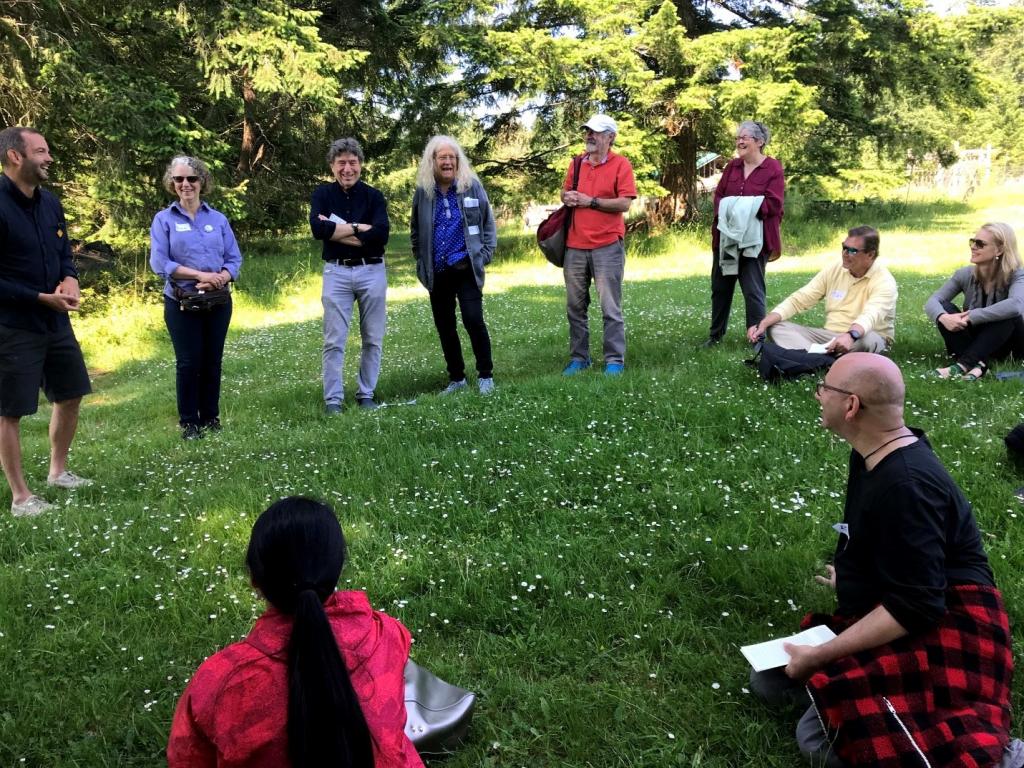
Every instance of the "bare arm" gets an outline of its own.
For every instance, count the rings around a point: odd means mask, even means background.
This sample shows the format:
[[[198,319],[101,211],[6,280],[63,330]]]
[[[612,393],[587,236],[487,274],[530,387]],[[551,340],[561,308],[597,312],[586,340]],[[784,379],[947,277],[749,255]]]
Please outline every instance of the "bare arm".
[[[906,635],[907,631],[884,606],[879,605],[835,638],[820,646],[808,646],[784,644],[784,650],[792,657],[785,670],[787,675],[793,679],[804,680],[834,660],[886,644]]]

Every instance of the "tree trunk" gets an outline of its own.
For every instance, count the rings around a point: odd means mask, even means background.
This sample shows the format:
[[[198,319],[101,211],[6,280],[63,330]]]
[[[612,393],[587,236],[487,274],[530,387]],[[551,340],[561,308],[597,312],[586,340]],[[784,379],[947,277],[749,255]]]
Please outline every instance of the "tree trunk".
[[[242,139],[236,174],[239,181],[247,178],[251,175],[253,167],[260,154],[260,140],[256,128],[256,94],[251,81],[247,75],[243,75],[242,85],[243,113]]]
[[[696,214],[696,141],[694,129],[691,124],[683,124],[677,133],[671,136],[672,148],[670,155],[662,170],[661,185],[670,193],[658,201],[650,218],[654,225],[667,225],[679,220],[688,221]]]

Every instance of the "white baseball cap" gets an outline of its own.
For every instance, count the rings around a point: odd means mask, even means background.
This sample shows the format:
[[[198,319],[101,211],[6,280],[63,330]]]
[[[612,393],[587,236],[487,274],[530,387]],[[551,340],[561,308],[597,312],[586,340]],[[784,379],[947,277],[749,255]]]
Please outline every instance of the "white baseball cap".
[[[607,115],[598,113],[593,115],[588,121],[581,126],[581,128],[589,128],[595,132],[609,132],[617,134],[617,126],[614,120]]]

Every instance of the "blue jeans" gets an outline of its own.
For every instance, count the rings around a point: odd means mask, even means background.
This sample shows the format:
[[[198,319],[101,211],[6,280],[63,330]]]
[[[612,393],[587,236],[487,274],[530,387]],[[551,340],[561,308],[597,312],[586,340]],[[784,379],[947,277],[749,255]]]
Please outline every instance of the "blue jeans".
[[[323,268],[322,302],[324,310],[323,389],[325,404],[339,404],[345,399],[342,379],[346,345],[352,316],[353,304],[358,302],[360,332],[362,347],[357,384],[357,400],[372,399],[379,375],[383,339],[386,327],[386,302],[387,280],[384,263],[348,267],[327,262]]]
[[[206,425],[219,417],[219,399],[224,345],[232,313],[232,303],[201,312],[182,312],[177,301],[164,295],[164,317],[174,348],[176,360],[176,391],[180,424]]]

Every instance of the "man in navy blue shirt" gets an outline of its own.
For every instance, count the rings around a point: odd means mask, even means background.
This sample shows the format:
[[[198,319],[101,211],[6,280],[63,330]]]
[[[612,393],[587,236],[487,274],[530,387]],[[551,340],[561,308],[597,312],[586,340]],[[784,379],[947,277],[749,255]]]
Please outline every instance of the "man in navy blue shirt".
[[[344,400],[342,379],[345,350],[354,302],[358,302],[362,345],[356,395],[357,404],[364,409],[378,409],[374,394],[379,374],[383,336],[385,332],[387,279],[384,262],[384,248],[389,238],[389,223],[384,195],[360,180],[364,155],[359,143],[354,138],[343,138],[332,143],[327,154],[327,161],[335,181],[316,188],[312,194],[310,224],[313,237],[323,242],[323,277],[322,300],[324,311],[323,384],[325,405],[328,413],[341,413]]]
[[[12,493],[11,513],[17,516],[35,516],[53,506],[29,490],[23,473],[20,440],[20,419],[37,411],[40,387],[53,405],[49,430],[51,454],[47,485],[72,489],[92,483],[66,470],[67,457],[77,426],[80,400],[92,390],[81,351],[72,329],[68,313],[79,310],[80,296],[77,274],[71,258],[66,221],[61,204],[53,194],[41,188],[52,160],[45,138],[36,130],[17,126],[0,131],[0,256],[0,460]]]

